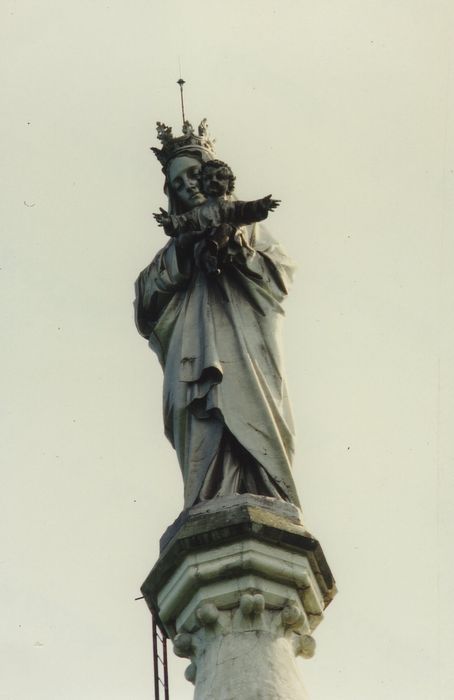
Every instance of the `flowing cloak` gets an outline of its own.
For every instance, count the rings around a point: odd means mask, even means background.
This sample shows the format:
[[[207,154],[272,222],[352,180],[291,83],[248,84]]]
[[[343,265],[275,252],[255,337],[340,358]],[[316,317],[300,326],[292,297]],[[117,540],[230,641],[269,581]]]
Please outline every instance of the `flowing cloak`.
[[[229,248],[222,274],[214,280],[210,279],[189,260],[179,263],[173,238],[158,254],[137,280],[136,321],[138,329],[157,355],[164,371],[163,406],[165,432],[177,453],[185,485],[185,507],[190,507],[199,499],[208,472],[226,434],[231,435],[263,469],[287,500],[300,505],[291,473],[294,444],[293,424],[282,364],[279,329],[283,313],[281,303],[286,294],[293,270],[292,264],[278,243],[262,228],[255,224],[239,230]]]

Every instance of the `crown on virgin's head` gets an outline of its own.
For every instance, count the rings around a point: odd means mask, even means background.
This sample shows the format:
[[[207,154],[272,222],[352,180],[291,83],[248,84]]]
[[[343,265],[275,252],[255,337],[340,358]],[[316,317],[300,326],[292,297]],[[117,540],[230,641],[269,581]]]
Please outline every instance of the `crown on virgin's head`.
[[[157,136],[162,145],[161,149],[153,147],[151,149],[165,169],[167,163],[181,152],[190,151],[196,151],[205,152],[214,157],[215,154],[214,147],[215,140],[208,135],[207,120],[203,119],[199,125],[196,133],[189,121],[185,121],[182,128],[183,135],[175,137],[172,132],[172,127],[167,126],[161,122],[157,122]]]

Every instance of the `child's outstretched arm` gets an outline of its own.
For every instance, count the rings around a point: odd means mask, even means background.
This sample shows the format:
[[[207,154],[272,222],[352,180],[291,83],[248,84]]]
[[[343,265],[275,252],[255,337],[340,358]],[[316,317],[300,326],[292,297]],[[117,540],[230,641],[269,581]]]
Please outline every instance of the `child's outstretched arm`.
[[[176,233],[172,218],[167,211],[160,207],[160,213],[153,213],[153,217],[154,217],[159,226],[163,227],[166,234],[170,236],[175,236]]]
[[[265,208],[268,208],[268,211],[273,211],[280,205],[281,201],[277,199],[273,199],[271,194],[270,194],[260,200]]]
[[[274,211],[280,204],[282,200],[273,199],[271,194],[263,198],[253,201],[236,201],[229,203],[232,207],[232,214],[228,219],[237,225],[242,225],[251,224],[266,219],[270,211]]]

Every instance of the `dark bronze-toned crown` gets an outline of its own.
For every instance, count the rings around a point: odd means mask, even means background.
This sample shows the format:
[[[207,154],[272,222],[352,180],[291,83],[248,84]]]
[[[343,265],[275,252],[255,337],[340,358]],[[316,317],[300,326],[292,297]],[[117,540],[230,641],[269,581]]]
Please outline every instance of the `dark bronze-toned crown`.
[[[214,147],[215,140],[209,136],[207,126],[207,120],[203,119],[199,125],[196,134],[193,127],[189,121],[185,121],[182,129],[183,135],[177,137],[173,136],[172,129],[161,122],[157,122],[157,136],[162,145],[161,149],[153,147],[151,149],[165,169],[168,162],[175,157],[181,152],[194,150],[207,153],[213,158],[215,154]]]

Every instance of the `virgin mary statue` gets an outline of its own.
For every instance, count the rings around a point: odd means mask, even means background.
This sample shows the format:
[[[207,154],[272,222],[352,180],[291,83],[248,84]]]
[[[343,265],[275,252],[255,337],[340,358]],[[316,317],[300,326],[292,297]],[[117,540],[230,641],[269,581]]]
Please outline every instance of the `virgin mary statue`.
[[[176,451],[183,476],[185,508],[216,497],[247,493],[269,496],[299,505],[291,470],[294,447],[293,425],[282,364],[279,329],[283,314],[282,305],[292,274],[292,264],[278,243],[258,224],[238,228],[229,241],[220,275],[214,280],[198,266],[193,243],[187,233],[169,241],[137,279],[136,321],[138,329],[158,357],[164,372],[163,403],[165,433]],[[202,163],[214,158],[213,144],[208,135],[204,119],[196,134],[189,123],[185,123],[182,136],[174,137],[170,128],[158,123],[158,135],[163,148],[153,149],[163,166],[169,214],[186,212],[203,203],[205,198],[200,189],[199,178]]]

